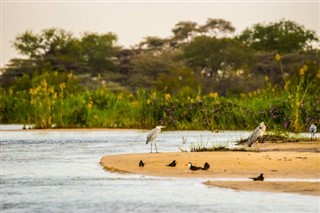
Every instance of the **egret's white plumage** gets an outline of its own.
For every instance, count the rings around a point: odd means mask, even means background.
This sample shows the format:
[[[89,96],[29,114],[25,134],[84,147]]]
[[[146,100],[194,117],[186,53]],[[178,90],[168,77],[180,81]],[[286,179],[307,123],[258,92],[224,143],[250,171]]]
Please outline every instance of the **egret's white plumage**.
[[[151,130],[147,136],[146,144],[148,144],[150,141],[151,145],[151,154],[152,152],[152,143],[154,143],[156,150],[157,154],[158,153],[156,145],[156,142],[154,141],[158,136],[161,131],[161,128],[165,128],[165,126],[156,126],[155,128]]]
[[[263,123],[265,122],[261,122],[260,124],[253,132],[249,137],[248,140],[248,146],[251,147],[254,142],[259,139],[264,135],[266,128],[265,124]]]
[[[315,138],[315,133],[317,132],[317,128],[315,124],[312,123],[309,128],[309,132],[311,133],[311,141],[314,136]]]

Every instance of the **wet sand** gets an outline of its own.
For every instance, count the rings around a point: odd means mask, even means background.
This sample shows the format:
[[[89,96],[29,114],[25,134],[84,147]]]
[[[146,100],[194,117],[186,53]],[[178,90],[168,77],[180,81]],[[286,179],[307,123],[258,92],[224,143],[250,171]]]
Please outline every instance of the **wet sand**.
[[[255,191],[267,192],[288,193],[296,193],[306,195],[320,196],[320,183],[318,182],[310,182],[300,181],[302,182],[294,181],[296,182],[288,181],[263,181],[265,182],[258,181],[260,182],[254,181],[209,181],[205,182],[205,184],[211,187],[219,187],[228,188],[236,190]]]
[[[223,187],[234,188],[242,190],[248,190],[301,193],[311,195],[319,195],[320,191],[320,157],[319,153],[320,147],[320,142],[301,142],[297,143],[283,143],[279,144],[271,143],[257,144],[251,149],[256,151],[244,152],[237,151],[217,152],[192,152],[162,153],[152,153],[129,154],[105,156],[101,159],[101,165],[107,170],[113,172],[137,174],[150,176],[169,177],[200,178],[206,178],[209,180],[208,185]],[[191,171],[186,164],[190,162],[197,166],[203,166],[206,161],[211,165],[210,170]],[[258,175],[263,172],[266,181],[257,183],[252,181],[242,181]],[[289,183],[276,181],[277,178],[282,179],[306,179],[306,181],[290,181]],[[238,178],[244,179],[240,181],[209,181],[211,180],[225,178],[229,179]],[[173,168],[166,166],[173,160],[177,160],[177,166]],[[142,168],[138,166],[141,159],[146,165]],[[318,182],[310,182],[308,179],[316,180]]]

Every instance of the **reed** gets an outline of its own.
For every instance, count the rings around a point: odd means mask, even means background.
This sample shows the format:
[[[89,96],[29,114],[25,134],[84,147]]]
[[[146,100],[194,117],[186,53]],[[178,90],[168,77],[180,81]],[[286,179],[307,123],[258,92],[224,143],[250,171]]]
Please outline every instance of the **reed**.
[[[189,95],[176,95],[154,90],[150,91],[141,89],[133,93],[124,90],[116,92],[109,90],[102,86],[94,90],[88,90],[80,87],[80,85],[71,73],[45,73],[30,80],[30,87],[22,90],[12,90],[5,91],[1,89],[0,106],[2,123],[13,123],[34,124],[36,128],[69,128],[73,127],[82,128],[145,128],[149,129],[159,124],[164,125],[170,130],[253,130],[261,121],[265,122],[268,129],[277,131],[305,130],[311,121],[319,120],[320,101],[316,94],[310,93],[308,89],[317,81],[311,81],[307,84],[301,80],[295,84],[291,83],[291,97],[295,97],[291,101],[288,97],[288,90],[283,90],[275,87],[266,79],[266,87],[249,93],[230,97],[220,97],[217,93]],[[297,100],[299,105],[294,104]],[[299,126],[297,130],[297,119]]]

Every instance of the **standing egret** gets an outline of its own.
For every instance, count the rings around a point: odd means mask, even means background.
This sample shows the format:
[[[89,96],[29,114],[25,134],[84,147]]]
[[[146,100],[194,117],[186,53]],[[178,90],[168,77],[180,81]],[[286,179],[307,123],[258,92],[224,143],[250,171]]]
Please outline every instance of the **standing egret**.
[[[165,126],[156,126],[155,128],[151,130],[149,134],[148,133],[146,143],[147,145],[150,141],[151,143],[151,154],[152,152],[152,144],[154,141],[155,148],[157,153],[158,153],[156,145],[156,142],[154,140],[159,136],[157,135],[161,132],[161,128],[165,128]]]
[[[265,122],[261,122],[260,124],[249,137],[248,140],[248,146],[251,147],[254,142],[259,139],[261,139],[265,132],[266,128],[265,124],[263,123]]]
[[[317,130],[317,128],[315,124],[313,123],[312,123],[309,128],[309,132],[311,133],[311,141],[314,136],[315,139],[315,134]]]

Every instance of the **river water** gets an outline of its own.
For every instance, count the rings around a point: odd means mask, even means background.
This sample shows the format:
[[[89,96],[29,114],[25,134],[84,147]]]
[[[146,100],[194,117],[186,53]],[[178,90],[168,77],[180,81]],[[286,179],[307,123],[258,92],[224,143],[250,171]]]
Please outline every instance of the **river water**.
[[[145,139],[148,132],[141,130],[67,130],[11,131],[19,126],[8,126],[2,125],[1,136],[1,212],[131,212],[217,212],[221,213],[234,212],[320,212],[320,197],[284,193],[252,192],[239,191],[214,187],[210,188],[201,183],[208,179],[165,178],[119,174],[107,172],[100,166],[99,162],[102,156],[125,153],[142,153],[149,152],[150,146],[145,144]],[[177,147],[190,148],[191,144],[206,144],[227,145],[232,146],[234,141],[248,136],[249,132],[228,132],[214,133],[207,131],[163,131],[157,140],[158,150],[162,152],[168,152],[179,151]],[[186,138],[186,144],[182,144],[182,137]]]

